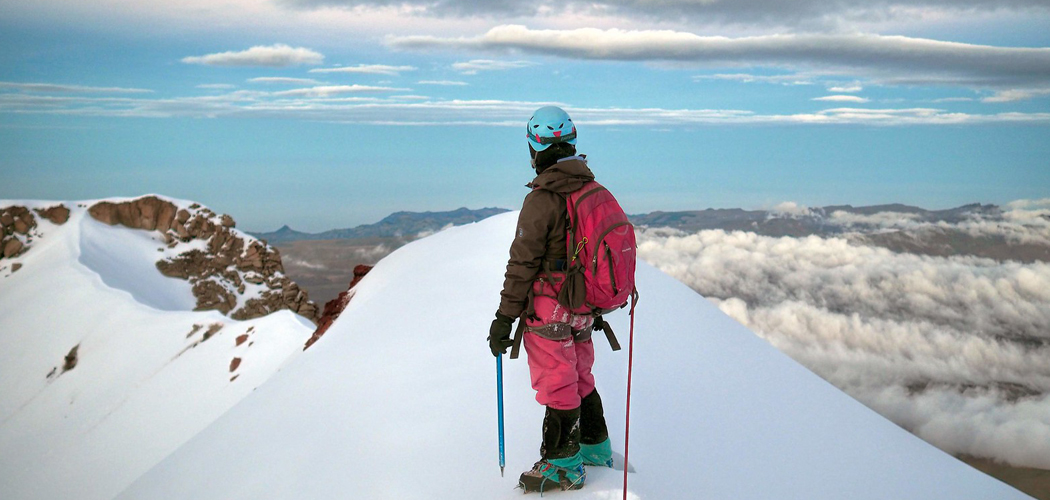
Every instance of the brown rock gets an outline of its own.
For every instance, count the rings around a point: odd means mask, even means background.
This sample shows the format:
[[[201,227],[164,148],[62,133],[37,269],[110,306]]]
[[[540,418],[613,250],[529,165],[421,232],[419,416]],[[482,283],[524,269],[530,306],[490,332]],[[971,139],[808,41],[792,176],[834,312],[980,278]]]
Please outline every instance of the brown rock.
[[[20,263],[15,263],[13,264],[12,265],[12,271],[11,269],[12,274],[16,272],[22,268],[24,266]]]
[[[156,229],[163,232],[167,232],[175,223],[175,219],[177,208],[174,204],[168,203],[164,203],[159,207],[159,211],[157,215],[157,225]]]
[[[221,224],[223,227],[230,228],[235,227],[235,223],[234,219],[230,216],[224,213],[221,218]]]
[[[182,223],[177,223],[179,224],[174,224],[174,228],[177,234],[181,240],[186,241],[191,239],[190,233]]]
[[[227,314],[236,306],[236,298],[231,294],[221,285],[213,281],[199,281],[194,284],[192,289],[195,297],[197,298],[197,304],[194,310],[218,310],[223,314]]]
[[[237,370],[237,369],[240,365],[242,360],[238,357],[236,357],[231,360],[229,370],[231,373]]]
[[[3,258],[11,258],[19,254],[23,249],[23,245],[21,241],[16,238],[12,238],[3,244],[2,253]]]
[[[100,202],[88,208],[88,213],[97,221],[110,225],[114,225],[118,224],[117,215],[117,205],[109,202]]]
[[[319,326],[304,346],[304,351],[315,343],[324,335],[334,321],[339,317],[353,297],[352,290],[360,281],[372,268],[372,266],[363,265],[359,265],[354,268],[354,276],[346,291],[342,292],[334,299],[325,304],[323,313],[317,322]]]
[[[29,228],[30,226],[23,220],[20,218],[14,220],[13,228],[16,233],[24,234],[28,234]]]
[[[177,207],[172,203],[153,196],[148,196],[142,198],[120,203],[114,203],[106,201],[100,202],[90,207],[88,211],[93,218],[109,225],[121,225],[135,229],[156,230],[160,227],[171,228],[171,221],[177,212]]]
[[[4,213],[0,213],[0,225],[5,227],[10,226],[14,223],[14,218],[11,214],[6,211],[2,212]]]
[[[74,369],[78,362],[78,354],[79,344],[71,349],[64,359],[63,372],[66,372]]]
[[[207,340],[214,335],[224,327],[224,323],[212,323],[204,333],[202,337],[202,341]]]
[[[184,209],[179,209],[176,215],[176,221],[180,224],[184,224],[188,221],[190,217],[190,213]]]
[[[241,345],[248,340],[249,335],[247,333],[241,335],[236,338],[236,346],[240,346]]]
[[[296,311],[299,315],[304,317],[312,319],[317,317],[318,309],[316,305],[312,302],[308,301],[303,301],[298,304]]]
[[[68,221],[70,210],[62,204],[44,209],[36,209],[35,211],[42,217],[57,225],[61,225]]]

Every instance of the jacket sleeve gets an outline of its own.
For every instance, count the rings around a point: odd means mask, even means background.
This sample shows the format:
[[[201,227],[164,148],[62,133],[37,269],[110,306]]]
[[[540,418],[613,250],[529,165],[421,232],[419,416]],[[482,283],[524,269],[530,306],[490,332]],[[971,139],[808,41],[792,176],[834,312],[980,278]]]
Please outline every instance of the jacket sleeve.
[[[515,237],[510,248],[510,254],[501,295],[501,303],[498,312],[513,318],[519,317],[527,306],[529,290],[540,270],[547,246],[549,234],[554,224],[553,200],[547,199],[557,195],[543,190],[534,190],[526,196],[518,220]]]

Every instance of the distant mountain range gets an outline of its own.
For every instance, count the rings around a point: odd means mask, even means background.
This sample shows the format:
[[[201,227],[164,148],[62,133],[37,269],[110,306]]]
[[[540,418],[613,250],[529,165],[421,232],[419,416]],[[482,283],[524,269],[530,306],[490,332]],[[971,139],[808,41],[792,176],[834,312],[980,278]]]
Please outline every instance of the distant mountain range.
[[[414,240],[418,235],[436,231],[450,225],[462,225],[476,222],[510,210],[501,208],[484,208],[475,210],[460,208],[452,211],[434,212],[409,212],[405,211],[393,213],[377,223],[362,225],[353,228],[335,229],[317,233],[298,232],[286,225],[273,232],[250,232],[249,234],[273,244],[285,243],[302,240],[323,240],[402,237]]]
[[[972,204],[944,210],[930,210],[902,204],[888,204],[860,207],[846,205],[778,210],[709,209],[696,211],[658,212],[630,216],[635,226],[669,227],[689,232],[710,229],[750,231],[767,236],[799,236],[837,234],[883,224],[888,218],[875,219],[869,218],[881,214],[900,214],[899,219],[915,223],[941,223],[956,224],[975,217],[996,218],[1001,216],[1000,208],[994,205]],[[842,217],[843,213],[862,217],[855,218]]]
[[[848,225],[832,218],[834,214],[850,214],[860,216],[873,216],[886,213],[901,214],[909,221],[919,223],[945,222],[952,225],[975,217],[996,218],[1001,216],[1000,208],[994,205],[972,204],[945,210],[931,210],[900,204],[889,204],[861,207],[847,205],[779,210],[712,209],[668,212],[659,211],[629,216],[636,226],[667,227],[688,231],[712,229],[753,231],[766,236],[804,236],[814,234],[835,234],[857,229],[857,226],[877,225],[875,221],[866,222],[863,218],[850,220]],[[322,240],[403,237],[413,239],[421,233],[433,232],[450,225],[461,225],[475,222],[510,210],[502,208],[484,208],[475,210],[460,208],[452,211],[436,212],[396,212],[376,223],[349,228],[328,230],[320,233],[309,233],[297,231],[286,225],[273,232],[249,232],[249,234],[273,244],[304,240]]]

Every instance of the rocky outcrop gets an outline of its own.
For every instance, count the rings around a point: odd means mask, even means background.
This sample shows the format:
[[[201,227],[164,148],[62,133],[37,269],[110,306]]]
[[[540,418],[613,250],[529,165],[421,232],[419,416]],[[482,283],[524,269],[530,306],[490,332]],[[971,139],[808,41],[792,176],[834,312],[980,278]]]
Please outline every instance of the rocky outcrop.
[[[42,217],[57,225],[61,225],[68,221],[70,214],[70,210],[62,204],[44,209],[34,209],[35,212]]]
[[[162,232],[168,247],[177,250],[184,244],[190,248],[172,257],[157,262],[157,267],[163,275],[189,281],[197,301],[195,310],[217,310],[240,321],[263,316],[286,308],[316,322],[318,308],[296,284],[284,275],[279,250],[235,230],[235,220],[228,215],[219,215],[197,204],[183,208],[153,195],[119,203],[104,201],[91,206],[88,211],[92,217],[103,223],[137,229]],[[204,245],[190,243],[203,240]]]
[[[37,222],[31,211],[24,206],[8,206],[0,209],[0,258],[7,259],[13,258],[22,254],[27,250],[32,239],[31,231],[37,227]]]
[[[360,281],[372,268],[372,266],[363,265],[359,265],[354,268],[354,276],[346,291],[340,293],[338,297],[326,303],[322,314],[318,322],[318,327],[304,346],[304,351],[314,344],[320,337],[324,335],[333,322],[339,317],[352,298],[354,288]]]

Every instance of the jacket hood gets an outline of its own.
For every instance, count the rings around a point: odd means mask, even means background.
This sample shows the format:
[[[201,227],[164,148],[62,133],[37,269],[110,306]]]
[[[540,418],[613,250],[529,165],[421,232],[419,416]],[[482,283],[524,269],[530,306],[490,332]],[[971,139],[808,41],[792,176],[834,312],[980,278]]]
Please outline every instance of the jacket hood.
[[[579,189],[586,183],[594,180],[594,174],[590,171],[585,158],[581,156],[572,156],[560,160],[547,168],[534,179],[527,187],[535,189],[542,189],[562,194],[570,193]]]

